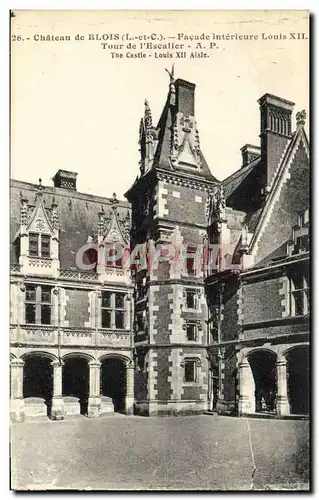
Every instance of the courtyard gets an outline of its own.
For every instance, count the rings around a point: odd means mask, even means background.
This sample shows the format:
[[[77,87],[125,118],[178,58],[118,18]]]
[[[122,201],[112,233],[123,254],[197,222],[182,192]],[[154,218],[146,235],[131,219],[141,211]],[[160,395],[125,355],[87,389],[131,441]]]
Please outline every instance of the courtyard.
[[[209,490],[252,490],[253,453],[256,469],[253,480],[253,488],[258,489],[307,489],[309,480],[309,422],[300,420],[251,419],[204,415],[200,416],[150,418],[116,414],[94,420],[79,416],[55,422],[47,420],[26,422],[11,425],[11,488],[18,490],[68,489],[153,490],[194,490],[198,489]]]

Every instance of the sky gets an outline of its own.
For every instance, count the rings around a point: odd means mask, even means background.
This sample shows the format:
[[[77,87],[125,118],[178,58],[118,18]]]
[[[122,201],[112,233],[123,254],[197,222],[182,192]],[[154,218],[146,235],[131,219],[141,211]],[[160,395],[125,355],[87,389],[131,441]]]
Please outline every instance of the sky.
[[[169,78],[165,68],[170,68],[175,62],[175,76],[196,83],[195,112],[202,151],[214,176],[221,180],[242,166],[240,148],[246,143],[259,144],[259,108],[257,101],[265,92],[271,93],[295,102],[295,112],[309,109],[308,52],[308,40],[290,40],[289,32],[308,32],[307,13],[302,11],[169,11],[132,12],[82,11],[16,11],[11,28],[11,36],[16,38],[11,45],[11,178],[37,183],[40,176],[44,185],[53,185],[52,178],[60,168],[78,173],[77,190],[108,197],[114,192],[122,199],[139,172],[138,130],[146,96],[150,104],[154,125],[158,121],[168,93]],[[154,33],[158,36],[176,36],[180,33],[189,37],[204,34],[251,34],[258,35],[258,40],[218,40],[218,48],[211,50],[208,58],[184,59],[154,58],[154,54],[144,59],[126,57],[127,49],[123,50],[123,58],[111,58],[111,50],[103,49],[99,40],[88,40],[89,34],[117,33],[132,36],[142,36]],[[41,35],[72,36],[72,42],[36,41],[33,37]],[[197,43],[192,40],[188,55]],[[110,40],[106,43],[119,44],[123,41]],[[84,37],[83,41],[74,39],[77,34]],[[23,40],[17,41],[19,34]]]

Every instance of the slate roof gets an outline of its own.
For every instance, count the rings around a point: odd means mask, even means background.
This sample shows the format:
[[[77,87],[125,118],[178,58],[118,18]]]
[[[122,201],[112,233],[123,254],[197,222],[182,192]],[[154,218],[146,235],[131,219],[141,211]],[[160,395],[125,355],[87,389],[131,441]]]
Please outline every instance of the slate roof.
[[[223,183],[226,200],[233,194],[238,187],[240,187],[243,182],[260,163],[260,158],[258,158],[245,167],[243,167],[236,171],[228,177],[222,181]]]
[[[102,209],[107,213],[111,205],[110,199],[103,197],[87,194],[64,188],[57,188],[49,186],[45,186],[43,192],[43,199],[46,206],[51,207],[54,197],[54,202],[57,206],[60,230],[59,232],[60,240],[59,244],[60,260],[60,265],[61,269],[76,269],[75,260],[75,254],[78,249],[87,242],[89,236],[93,237],[97,234],[99,217],[97,216]],[[38,185],[15,180],[12,179],[10,189],[10,202],[11,206],[10,215],[10,264],[18,263],[18,257],[15,249],[14,240],[20,228],[20,208],[21,204],[20,199],[21,195],[27,199],[29,204],[35,204],[35,197]],[[117,210],[121,217],[125,217],[130,209],[130,204],[125,201],[120,201]]]

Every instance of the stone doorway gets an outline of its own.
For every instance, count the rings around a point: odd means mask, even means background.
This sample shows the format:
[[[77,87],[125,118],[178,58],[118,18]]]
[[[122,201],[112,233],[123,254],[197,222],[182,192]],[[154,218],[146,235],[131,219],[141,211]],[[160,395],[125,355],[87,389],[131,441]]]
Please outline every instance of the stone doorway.
[[[71,356],[64,359],[63,373],[62,380],[62,392],[64,397],[68,403],[71,403],[71,398],[77,398],[80,406],[80,413],[87,416],[88,412],[89,384],[89,371],[88,360],[79,356]]]
[[[126,382],[126,368],[125,363],[122,359],[116,358],[106,358],[101,360],[101,396],[107,397],[111,398],[113,403],[115,412],[124,413],[125,411]]]
[[[309,414],[309,346],[302,346],[293,349],[286,354],[287,364],[288,397],[290,408],[290,414],[304,415]]]
[[[26,411],[26,416],[41,416],[45,415],[50,417],[51,411],[51,405],[53,390],[53,372],[52,361],[51,359],[40,354],[29,354],[24,357],[23,378],[23,395]]]
[[[275,354],[265,350],[258,350],[260,351],[255,351],[248,355],[248,359],[252,372],[254,383],[254,397],[255,413],[266,413],[275,414],[276,410],[277,377],[276,372],[276,356]]]

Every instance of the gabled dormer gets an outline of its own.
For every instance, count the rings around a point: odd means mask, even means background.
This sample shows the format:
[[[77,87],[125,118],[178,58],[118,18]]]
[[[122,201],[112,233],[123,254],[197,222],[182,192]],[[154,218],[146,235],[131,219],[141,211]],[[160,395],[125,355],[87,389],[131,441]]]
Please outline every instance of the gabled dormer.
[[[106,213],[104,210],[99,213],[98,234],[97,240],[98,244],[98,253],[97,272],[102,280],[107,281],[120,281],[129,277],[129,264],[128,259],[129,255],[130,235],[130,216],[129,212],[122,218],[119,212],[118,207],[119,203],[114,192],[113,197],[110,201],[110,207]]]
[[[43,275],[57,277],[59,270],[59,223],[57,211],[57,205],[53,202],[50,206],[46,206],[43,197],[43,188],[41,179],[39,179],[39,184],[36,192],[34,201],[26,199],[22,195],[20,201],[21,205],[20,212],[20,228],[15,238],[20,241],[18,246],[20,250],[19,263],[21,267],[21,273],[27,275]]]

